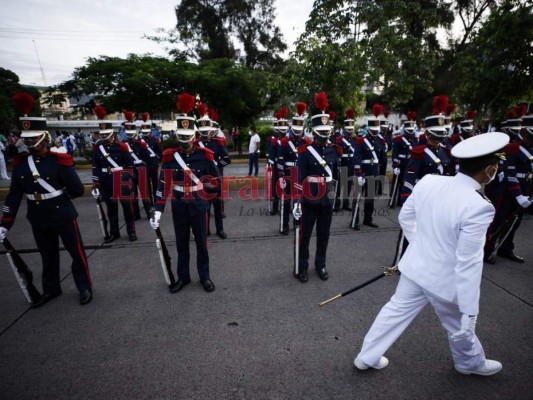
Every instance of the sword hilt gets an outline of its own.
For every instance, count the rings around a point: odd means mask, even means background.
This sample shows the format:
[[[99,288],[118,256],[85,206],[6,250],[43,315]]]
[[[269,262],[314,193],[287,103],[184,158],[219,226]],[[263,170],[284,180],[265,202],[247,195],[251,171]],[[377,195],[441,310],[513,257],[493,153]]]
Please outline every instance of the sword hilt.
[[[341,298],[342,296],[342,294],[339,294],[331,298],[320,303],[319,304],[320,308],[321,307],[327,304],[337,300]]]

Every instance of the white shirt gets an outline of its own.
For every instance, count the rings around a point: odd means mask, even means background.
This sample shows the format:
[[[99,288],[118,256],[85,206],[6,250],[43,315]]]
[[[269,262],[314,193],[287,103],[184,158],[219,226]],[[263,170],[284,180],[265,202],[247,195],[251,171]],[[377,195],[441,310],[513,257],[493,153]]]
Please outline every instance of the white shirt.
[[[458,305],[461,312],[470,315],[477,315],[479,310],[479,299],[483,260],[483,250],[486,232],[494,216],[494,207],[478,191],[481,186],[473,179],[461,173],[453,177],[427,175],[417,183],[412,193],[403,206],[399,216],[399,221],[409,245],[399,264],[400,271],[416,283],[438,297]]]
[[[260,142],[260,138],[258,134],[256,133],[251,136],[249,146],[249,154],[252,154],[259,150]]]

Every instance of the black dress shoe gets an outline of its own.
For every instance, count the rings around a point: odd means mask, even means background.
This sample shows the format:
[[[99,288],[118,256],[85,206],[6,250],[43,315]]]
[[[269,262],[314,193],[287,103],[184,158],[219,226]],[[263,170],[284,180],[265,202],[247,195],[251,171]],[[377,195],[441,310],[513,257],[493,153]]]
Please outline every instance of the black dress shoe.
[[[288,227],[284,227],[281,231],[280,233],[284,235],[288,235],[289,233],[289,229]]]
[[[85,305],[91,302],[92,298],[93,298],[92,293],[92,289],[87,289],[80,293],[80,305]]]
[[[169,287],[170,294],[171,293],[176,293],[182,289],[185,286],[191,282],[190,279],[188,280],[179,280]]]
[[[119,238],[120,238],[120,234],[111,234],[108,238],[104,240],[104,243],[110,243]]]
[[[496,262],[495,256],[492,254],[484,257],[484,261],[488,263],[489,264],[494,265]]]
[[[343,206],[343,210],[350,211],[354,210],[349,206]]]
[[[218,231],[217,234],[221,239],[226,239],[227,237],[227,233],[226,235],[224,231]]]
[[[298,275],[298,280],[303,283],[307,282],[308,280],[308,276],[307,271],[300,271]]]
[[[525,262],[524,258],[513,253],[515,252],[509,251],[511,252],[501,253],[497,253],[500,257],[508,259],[514,262],[521,263],[525,263]]]
[[[277,213],[277,211],[273,210],[274,211],[271,211],[267,214],[271,216],[278,214]]]
[[[202,284],[205,291],[210,292],[214,291],[215,290],[215,286],[213,282],[210,280],[208,279],[204,281],[203,280]]]
[[[325,281],[326,279],[327,281],[329,277],[327,272],[324,266],[323,268],[316,269],[316,271],[320,278],[321,279]]]
[[[360,228],[359,224],[355,224],[353,228],[351,229],[356,230],[360,230]]]
[[[42,306],[54,298],[59,296],[63,293],[60,289],[58,292],[48,293],[45,292],[39,299],[33,303],[32,302],[31,308],[37,308]]]
[[[378,228],[378,225],[370,221],[368,222],[363,222],[363,225],[369,226],[373,228]]]
[[[135,222],[137,220],[139,220],[141,219],[140,213],[139,215],[135,215],[134,218]]]
[[[130,241],[132,242],[137,240],[137,237],[135,232],[130,233],[128,234],[129,240]]]

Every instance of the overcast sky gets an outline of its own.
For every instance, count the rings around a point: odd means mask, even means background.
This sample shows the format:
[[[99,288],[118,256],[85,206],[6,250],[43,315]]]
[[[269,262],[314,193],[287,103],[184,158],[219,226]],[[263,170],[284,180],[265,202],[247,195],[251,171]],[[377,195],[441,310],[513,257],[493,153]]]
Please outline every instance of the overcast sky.
[[[141,39],[143,33],[153,34],[158,27],[169,29],[175,26],[176,21],[174,9],[179,0],[18,0],[3,0],[0,9],[0,67],[11,70],[18,75],[22,84],[45,85],[39,64],[39,59],[47,85],[54,85],[69,79],[75,67],[84,66],[88,57],[97,57],[101,55],[124,57],[129,53],[143,54],[166,55],[163,46],[146,39]],[[312,8],[313,0],[275,0],[277,18],[276,22],[284,34],[285,41],[291,50],[294,42],[303,31],[305,23]]]

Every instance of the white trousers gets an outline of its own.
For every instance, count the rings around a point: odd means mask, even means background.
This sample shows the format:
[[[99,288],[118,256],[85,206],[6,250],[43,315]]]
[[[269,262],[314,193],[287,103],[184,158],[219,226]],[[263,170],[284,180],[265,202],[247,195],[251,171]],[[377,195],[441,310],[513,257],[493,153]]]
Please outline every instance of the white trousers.
[[[448,302],[432,294],[402,274],[395,293],[387,304],[382,308],[364,339],[361,351],[357,357],[370,366],[377,365],[381,357],[404,331],[428,302],[432,305],[442,325],[447,332],[449,343],[455,366],[462,369],[474,370],[485,364],[485,355],[481,344],[475,334],[471,334],[455,338],[451,336],[460,330],[462,314],[456,304]]]

